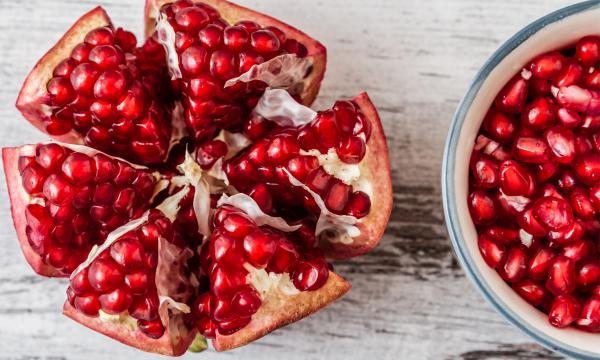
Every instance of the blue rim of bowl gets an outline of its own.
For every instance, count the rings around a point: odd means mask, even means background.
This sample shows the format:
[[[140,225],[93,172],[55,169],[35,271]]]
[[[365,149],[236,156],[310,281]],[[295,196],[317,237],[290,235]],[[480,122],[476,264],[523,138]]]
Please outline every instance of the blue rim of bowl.
[[[456,255],[469,278],[492,306],[515,326],[539,343],[548,348],[570,357],[581,359],[600,359],[600,354],[591,353],[571,346],[549,337],[530,325],[499,299],[494,294],[489,285],[485,282],[462,244],[463,238],[460,224],[458,220],[454,190],[455,158],[456,151],[460,134],[466,115],[470,108],[483,83],[494,68],[510,53],[525,41],[548,25],[576,14],[595,9],[600,7],[600,0],[591,0],[572,5],[553,12],[528,25],[509,39],[490,57],[477,74],[468,91],[460,103],[454,115],[449,131],[444,151],[442,169],[442,197],[447,229]]]

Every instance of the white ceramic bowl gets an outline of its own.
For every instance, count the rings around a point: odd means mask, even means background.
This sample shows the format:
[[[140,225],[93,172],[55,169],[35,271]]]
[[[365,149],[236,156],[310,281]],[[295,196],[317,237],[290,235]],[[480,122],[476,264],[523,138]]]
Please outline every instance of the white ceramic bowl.
[[[533,58],[537,55],[573,44],[581,37],[592,34],[600,34],[600,0],[595,0],[577,4],[552,13],[536,21],[523,29],[505,43],[496,51],[479,72],[459,106],[453,119],[449,132],[445,149],[442,176],[443,202],[447,227],[455,252],[465,271],[487,300],[505,317],[514,325],[544,346],[574,358],[589,359],[600,359],[600,334],[591,334],[573,328],[565,329],[557,329],[549,324],[547,316],[533,307],[517,295],[499,276],[495,271],[486,265],[479,252],[477,244],[477,234],[467,208],[469,160],[476,135],[484,117],[500,89]]]

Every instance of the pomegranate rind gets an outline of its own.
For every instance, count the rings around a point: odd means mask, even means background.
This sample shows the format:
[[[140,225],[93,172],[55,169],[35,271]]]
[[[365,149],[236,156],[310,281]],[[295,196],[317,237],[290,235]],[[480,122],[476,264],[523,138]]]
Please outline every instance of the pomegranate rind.
[[[307,56],[311,61],[312,67],[312,71],[304,80],[303,90],[300,96],[304,105],[311,105],[314,101],[320,89],[321,83],[325,75],[327,56],[326,49],[321,43],[294,27],[269,16],[230,2],[225,0],[203,0],[195,2],[201,2],[211,6],[218,10],[223,19],[232,24],[242,20],[248,20],[253,21],[264,27],[267,26],[274,26],[284,31],[289,38],[297,40],[307,48],[308,52]],[[145,9],[145,34],[147,38],[154,33],[157,14],[162,5],[173,2],[172,0],[146,0]]]
[[[23,188],[18,168],[18,164],[20,153],[20,147],[2,148],[2,157],[4,170],[11,206],[11,212],[14,226],[22,252],[26,260],[37,274],[48,277],[64,277],[68,276],[56,269],[45,264],[41,256],[33,250],[28,241],[25,230],[27,224],[25,217],[25,209],[27,205],[27,195]]]
[[[138,328],[132,329],[121,324],[104,321],[97,317],[89,317],[80,312],[72,306],[66,301],[63,307],[63,314],[75,321],[93,330],[116,340],[126,345],[134,347],[144,351],[149,352],[172,356],[179,356],[185,353],[195,337],[195,331],[188,332],[182,337],[178,335],[171,336],[168,324],[165,324],[165,332],[161,338],[157,339],[152,339],[141,332]]]
[[[248,325],[234,334],[226,336],[218,334],[213,341],[213,345],[217,351],[227,351],[245,345],[256,340],[281,327],[297,321],[314,313],[340,298],[350,290],[351,286],[347,281],[340,276],[330,271],[327,282],[319,290],[301,292],[296,295],[286,295],[278,291],[270,293],[264,298],[261,306]]]
[[[339,242],[321,242],[321,246],[328,257],[336,259],[345,259],[362,255],[376,247],[385,232],[391,213],[393,202],[393,196],[390,166],[387,142],[378,112],[366,92],[362,93],[353,99],[363,113],[372,125],[372,133],[367,145],[367,151],[361,165],[361,179],[370,184],[373,191],[369,194],[371,202],[371,211],[365,218],[359,219],[355,226],[360,230],[360,235],[352,238],[352,243],[347,244]]]
[[[82,43],[88,32],[99,27],[108,26],[112,26],[111,21],[104,9],[98,6],[78,19],[71,27],[58,41],[36,64],[30,72],[20,90],[16,103],[17,108],[29,122],[42,132],[47,133],[44,127],[44,121],[48,116],[44,109],[47,96],[46,85],[51,78],[55,67],[62,61],[70,56],[71,51],[77,44]],[[83,144],[83,138],[73,130],[66,134],[58,136],[50,136],[59,141],[75,144]]]

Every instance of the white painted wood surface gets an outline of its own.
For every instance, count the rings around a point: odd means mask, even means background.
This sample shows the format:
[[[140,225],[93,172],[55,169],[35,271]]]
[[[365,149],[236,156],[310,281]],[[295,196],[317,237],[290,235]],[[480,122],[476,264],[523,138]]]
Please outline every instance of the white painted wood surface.
[[[394,180],[395,206],[387,233],[379,247],[367,256],[337,264],[337,271],[347,277],[355,288],[344,299],[313,316],[276,332],[248,346],[223,355],[210,351],[200,355],[188,354],[184,359],[270,359],[281,356],[287,359],[515,359],[558,358],[512,327],[486,303],[466,278],[454,259],[443,222],[439,180],[443,144],[453,111],[477,70],[500,43],[532,20],[570,3],[566,0],[427,0],[423,1],[405,0],[238,0],[242,4],[263,11],[297,26],[323,42],[328,47],[329,67],[317,107],[329,106],[336,98],[353,96],[363,90],[367,90],[380,110],[390,147]],[[160,359],[122,345],[84,328],[60,315],[66,282],[35,277],[21,255],[10,220],[7,191],[3,179],[0,188],[0,360],[49,359]],[[12,146],[46,139],[20,117],[13,105],[23,79],[35,62],[81,14],[99,3],[105,6],[115,23],[141,34],[143,1],[54,0],[0,1],[0,146]]]

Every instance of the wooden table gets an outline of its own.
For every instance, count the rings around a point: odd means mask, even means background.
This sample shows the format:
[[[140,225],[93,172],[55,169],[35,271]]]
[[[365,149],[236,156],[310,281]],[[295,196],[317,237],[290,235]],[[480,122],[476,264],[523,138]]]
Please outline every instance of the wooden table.
[[[287,359],[478,359],[557,358],[511,326],[486,303],[467,279],[454,258],[445,229],[440,194],[440,171],[443,145],[453,112],[477,70],[502,41],[536,18],[570,3],[566,0],[425,0],[326,0],[238,0],[243,4],[263,11],[297,26],[320,40],[328,47],[329,66],[317,108],[329,107],[336,98],[350,97],[366,89],[379,108],[389,142],[393,173],[395,205],[387,232],[379,247],[367,256],[336,264],[337,270],[349,279],[354,288],[344,299],[308,319],[278,331],[247,347],[220,355],[212,351],[200,355],[190,354],[185,359],[269,359],[280,357]],[[50,280],[35,276],[22,257],[9,216],[9,204],[5,183],[0,186],[0,359],[161,359],[119,344],[84,328],[60,315],[67,281]],[[0,0],[0,143],[5,147],[40,141],[46,138],[22,119],[13,105],[24,77],[36,61],[80,15],[97,4],[98,0],[39,0],[17,1]],[[116,24],[142,33],[142,1],[102,1]]]

